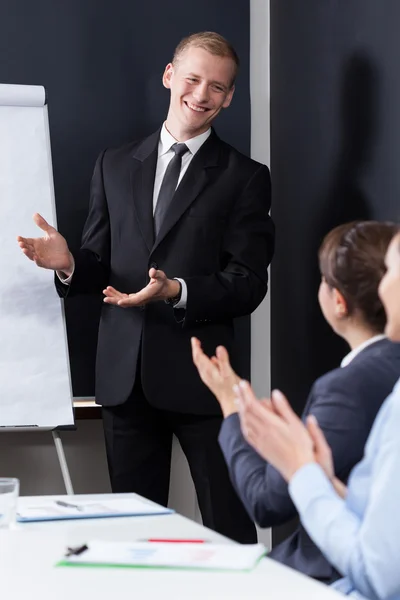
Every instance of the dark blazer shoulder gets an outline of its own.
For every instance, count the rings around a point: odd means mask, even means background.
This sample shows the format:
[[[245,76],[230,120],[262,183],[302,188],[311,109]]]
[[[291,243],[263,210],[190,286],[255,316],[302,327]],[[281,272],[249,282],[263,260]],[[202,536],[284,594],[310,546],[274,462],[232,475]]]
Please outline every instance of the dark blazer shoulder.
[[[256,160],[241,152],[231,145],[226,142],[222,140],[215,134],[214,134],[219,143],[220,143],[222,152],[226,154],[230,162],[236,163],[242,165],[240,166],[246,168],[250,171],[256,172],[261,169],[266,169],[269,173],[269,168],[264,164]]]
[[[335,392],[347,397],[349,402],[358,402],[360,398],[372,398],[381,396],[381,391],[389,393],[398,377],[400,370],[400,344],[392,342],[386,338],[364,348],[347,366],[337,368],[325,374],[316,380],[312,388],[310,396],[314,398]]]
[[[157,148],[160,134],[160,129],[159,129],[151,134],[151,135],[134,140],[118,146],[111,146],[104,149],[100,154],[106,160],[111,160],[125,158],[138,158],[142,160]]]
[[[100,154],[108,158],[130,156],[140,158],[145,158],[150,152],[156,148],[159,140],[161,128],[160,128],[148,136],[137,139],[119,146],[111,146],[104,149]],[[210,138],[205,142],[208,146],[212,146],[217,149],[223,158],[233,163],[240,164],[241,167],[253,172],[263,169],[269,170],[266,165],[251,158],[220,138],[212,128]]]

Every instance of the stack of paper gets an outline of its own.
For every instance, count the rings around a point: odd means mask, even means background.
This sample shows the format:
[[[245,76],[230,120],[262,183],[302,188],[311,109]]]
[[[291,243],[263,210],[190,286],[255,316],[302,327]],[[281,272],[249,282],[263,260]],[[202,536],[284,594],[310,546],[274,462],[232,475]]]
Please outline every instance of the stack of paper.
[[[121,542],[93,541],[78,550],[76,554],[66,556],[59,565],[64,566],[75,565],[98,566],[117,566],[194,569],[229,570],[251,570],[266,553],[266,548],[261,544],[248,545],[228,544],[159,543],[143,542],[135,542],[131,543]]]
[[[103,501],[90,501],[76,500],[76,498],[60,497],[60,499],[48,499],[44,500],[32,501],[28,504],[21,498],[18,505],[17,518],[18,522],[46,521],[68,519],[79,519],[154,515],[168,514],[174,511],[140,498],[118,499],[111,499]]]

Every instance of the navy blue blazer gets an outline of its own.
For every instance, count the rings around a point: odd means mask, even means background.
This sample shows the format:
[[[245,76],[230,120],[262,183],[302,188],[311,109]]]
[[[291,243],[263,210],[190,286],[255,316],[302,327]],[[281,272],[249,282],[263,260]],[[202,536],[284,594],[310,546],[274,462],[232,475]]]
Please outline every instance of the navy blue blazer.
[[[400,344],[393,343],[384,338],[366,347],[346,366],[329,372],[317,380],[312,387],[302,418],[310,414],[315,415],[332,450],[336,475],[341,481],[346,481],[353,466],[362,459],[364,447],[379,408],[394,386],[400,375]],[[252,447],[247,444],[241,433],[238,415],[234,414],[224,420],[219,437],[219,442],[229,469],[231,479],[238,494],[252,519],[261,527],[277,526],[290,521],[298,514],[288,492],[288,485],[279,472],[261,458]],[[326,582],[334,581],[339,575],[308,536],[300,523],[295,532],[270,552],[270,557],[307,575]]]

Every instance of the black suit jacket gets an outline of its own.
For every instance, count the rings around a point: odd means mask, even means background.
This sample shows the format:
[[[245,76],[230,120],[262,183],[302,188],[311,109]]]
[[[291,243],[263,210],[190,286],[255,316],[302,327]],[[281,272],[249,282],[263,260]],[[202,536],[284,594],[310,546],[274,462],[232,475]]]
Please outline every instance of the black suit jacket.
[[[303,417],[309,414],[315,415],[332,450],[336,474],[341,481],[346,481],[352,468],[362,459],[365,444],[378,410],[398,379],[400,372],[400,346],[385,339],[372,344],[359,353],[348,366],[331,371],[316,381],[310,393]],[[262,527],[278,526],[298,516],[288,491],[288,485],[277,470],[263,460],[245,441],[241,433],[238,415],[232,415],[223,422],[219,439],[230,473],[232,481],[250,516]],[[300,523],[295,533],[272,550],[269,556],[312,577],[330,582],[337,578],[338,574],[311,540]]]
[[[176,192],[157,238],[153,235],[153,193],[160,130],[146,139],[117,149],[108,149],[98,157],[92,181],[90,207],[80,252],[75,254],[75,270],[70,288],[55,280],[60,295],[102,291],[108,284],[126,293],[137,292],[148,283],[148,272],[152,265],[164,271],[169,278],[182,277],[187,285],[188,297],[186,310],[175,310],[163,302],[128,309],[107,305],[103,306],[99,330],[96,370],[96,400],[106,406],[123,404],[133,389],[138,359],[141,353],[141,380],[148,401],[156,407],[192,414],[217,414],[221,411],[215,399],[202,383],[191,360],[190,337],[197,336],[210,354],[219,343],[231,348],[233,340],[233,318],[252,313],[267,293],[267,268],[273,255],[274,230],[270,215],[270,178],[268,168],[241,154],[212,133],[193,158]]]

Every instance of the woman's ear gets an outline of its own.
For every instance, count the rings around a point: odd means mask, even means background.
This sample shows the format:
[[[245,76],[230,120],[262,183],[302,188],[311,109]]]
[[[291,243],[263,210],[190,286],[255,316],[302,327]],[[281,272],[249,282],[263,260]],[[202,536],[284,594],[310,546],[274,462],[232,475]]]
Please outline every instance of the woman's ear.
[[[334,299],[334,307],[335,315],[338,319],[342,319],[348,317],[348,309],[346,301],[342,293],[334,287],[333,291]]]

